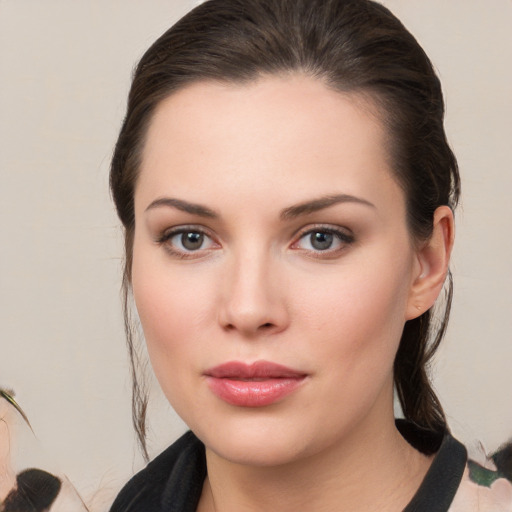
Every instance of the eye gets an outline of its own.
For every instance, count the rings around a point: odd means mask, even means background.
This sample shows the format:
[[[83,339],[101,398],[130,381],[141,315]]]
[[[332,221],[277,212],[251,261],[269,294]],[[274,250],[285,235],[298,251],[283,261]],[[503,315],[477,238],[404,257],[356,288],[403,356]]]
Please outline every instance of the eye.
[[[331,248],[335,242],[335,236],[331,233],[317,231],[319,232],[314,232],[307,235],[307,239],[309,244],[313,249],[321,251],[327,250]]]
[[[184,227],[167,230],[157,241],[160,244],[165,245],[165,248],[172,254],[184,257],[187,257],[197,253],[217,247],[217,245],[211,237],[202,230]]]
[[[341,250],[349,244],[353,243],[354,239],[353,235],[337,229],[320,227],[320,228],[311,229],[302,234],[298,241],[293,244],[292,248],[306,250],[304,251],[319,253],[319,252],[332,253]]]
[[[207,240],[208,240],[203,233],[197,232],[189,231],[177,234],[170,238],[170,242],[181,250],[190,251],[195,251],[201,249]]]

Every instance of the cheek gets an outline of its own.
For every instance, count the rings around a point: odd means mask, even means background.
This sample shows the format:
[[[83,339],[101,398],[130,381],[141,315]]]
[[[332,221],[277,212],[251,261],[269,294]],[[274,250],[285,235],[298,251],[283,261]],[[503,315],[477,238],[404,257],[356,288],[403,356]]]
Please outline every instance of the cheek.
[[[207,309],[212,300],[207,296],[204,280],[200,284],[199,279],[190,279],[186,272],[178,272],[167,265],[157,256],[145,254],[143,249],[139,251],[135,247],[132,271],[132,286],[135,303],[142,327],[151,362],[158,379],[167,395],[168,391],[166,383],[170,378],[165,375],[173,375],[173,378],[179,380],[180,376],[190,373],[195,349],[199,350],[196,337],[207,321],[207,317],[211,317],[211,312]]]
[[[183,315],[191,315],[192,308],[183,307],[188,301],[187,293],[176,293],[176,283],[169,283],[160,276],[152,276],[145,272],[133,272],[133,291],[135,303],[140,320],[149,357],[153,371],[164,394],[170,403],[176,404],[183,390],[191,388],[190,377],[193,372],[192,366],[194,345],[187,337],[187,327],[193,320]]]
[[[325,276],[322,280],[316,279],[314,283],[307,283],[295,292],[301,316],[311,322],[314,329],[339,329],[348,335],[376,330],[381,331],[384,327],[383,336],[388,337],[387,327],[401,330],[405,321],[405,313],[409,290],[409,278],[405,275],[404,267],[395,269],[389,268],[385,269],[371,264],[355,269],[347,267],[345,270]]]
[[[309,286],[297,291],[298,317],[304,322],[303,329],[319,340],[315,350],[327,364],[330,370],[342,369],[341,374],[353,374],[355,381],[372,375],[387,374],[392,371],[393,363],[405,321],[405,313],[409,290],[408,261],[405,257],[402,261],[393,262],[390,258],[387,264],[370,259],[366,265],[350,268],[317,282],[314,286]]]
[[[187,306],[197,299],[190,290],[182,288],[179,282],[174,282],[161,277],[163,275],[154,275],[150,272],[144,271],[139,274],[134,271],[133,280],[133,292],[136,306],[148,344],[156,343],[165,345],[181,338],[181,331],[192,321],[196,310]]]

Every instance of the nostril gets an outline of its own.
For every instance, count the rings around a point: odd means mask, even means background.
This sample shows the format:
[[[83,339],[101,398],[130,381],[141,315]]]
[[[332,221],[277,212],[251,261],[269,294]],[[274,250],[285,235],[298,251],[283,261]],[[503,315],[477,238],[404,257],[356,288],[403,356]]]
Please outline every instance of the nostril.
[[[273,324],[268,322],[260,326],[261,329],[267,330],[272,327],[273,327]]]

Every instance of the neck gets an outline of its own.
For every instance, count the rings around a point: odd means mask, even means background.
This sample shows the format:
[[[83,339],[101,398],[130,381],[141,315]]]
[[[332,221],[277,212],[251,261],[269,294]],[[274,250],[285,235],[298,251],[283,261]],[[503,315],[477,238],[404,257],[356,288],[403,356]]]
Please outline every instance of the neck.
[[[419,453],[404,440],[397,430],[391,413],[383,425],[382,415],[379,422],[374,422],[370,416],[360,423],[351,435],[335,445],[313,456],[272,467],[250,466],[233,463],[224,459],[207,449],[208,478],[203,489],[199,512],[233,512],[243,510],[249,512],[275,510],[278,502],[280,512],[295,512],[299,510],[314,510],[318,512],[330,512],[342,510],[355,512],[370,510],[391,511],[402,510],[414,495],[431,463],[431,459]]]

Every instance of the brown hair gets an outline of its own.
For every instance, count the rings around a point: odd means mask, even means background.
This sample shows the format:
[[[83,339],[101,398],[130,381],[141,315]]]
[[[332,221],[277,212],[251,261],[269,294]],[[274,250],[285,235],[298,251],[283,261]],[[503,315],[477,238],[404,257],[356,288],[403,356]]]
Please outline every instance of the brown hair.
[[[156,107],[162,99],[190,83],[202,80],[215,80],[243,83],[263,75],[297,71],[322,80],[329,87],[339,91],[369,95],[377,105],[391,142],[389,149],[397,181],[405,191],[410,232],[416,241],[426,240],[431,235],[434,210],[441,205],[455,207],[461,189],[456,160],[447,142],[443,126],[444,104],[440,83],[427,56],[415,39],[388,9],[371,0],[209,0],[193,10],[166,32],[147,50],[135,70],[126,113],[112,160],[110,183],[118,214],[124,226],[126,255],[123,286],[127,338],[132,366],[134,424],[145,454],[145,420],[147,396],[137,376],[140,361],[134,346],[133,328],[129,316],[129,307],[134,221],[134,193],[146,131]],[[433,328],[432,310],[406,323],[394,365],[395,385],[405,418],[422,427],[440,432],[446,428],[445,415],[429,381],[428,365],[445,332],[452,296],[452,282],[449,274],[444,312],[437,328]]]

